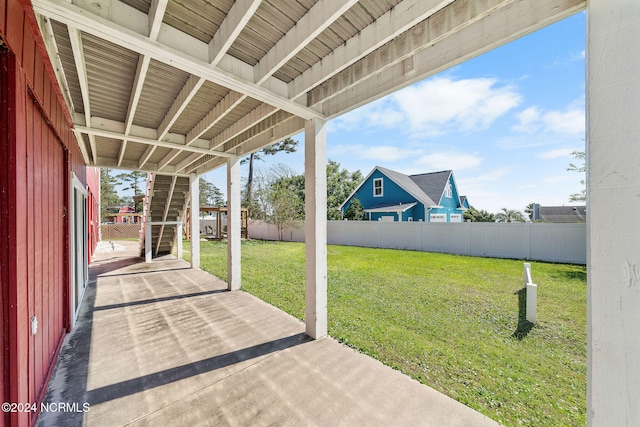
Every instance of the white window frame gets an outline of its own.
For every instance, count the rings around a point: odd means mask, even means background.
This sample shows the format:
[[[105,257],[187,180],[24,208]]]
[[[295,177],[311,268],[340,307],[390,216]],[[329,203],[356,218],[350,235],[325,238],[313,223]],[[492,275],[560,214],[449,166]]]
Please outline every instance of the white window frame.
[[[432,222],[447,222],[447,214],[445,213],[431,213],[429,216],[429,221]]]
[[[384,195],[384,189],[383,191],[384,186],[383,182],[383,178],[377,178],[373,179],[373,197],[383,197]],[[379,186],[380,194],[376,194],[377,186],[376,188],[376,183],[379,183]]]
[[[444,193],[444,197],[448,198],[452,198],[452,192],[451,183],[449,182],[447,182]]]

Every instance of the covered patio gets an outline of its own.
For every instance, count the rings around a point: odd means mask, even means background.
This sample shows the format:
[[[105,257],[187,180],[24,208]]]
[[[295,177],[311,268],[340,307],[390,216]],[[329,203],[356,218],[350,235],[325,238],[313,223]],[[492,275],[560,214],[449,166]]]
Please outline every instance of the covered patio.
[[[246,0],[210,2],[199,0],[116,0],[97,1],[33,0],[31,5],[74,125],[75,134],[86,165],[145,171],[169,178],[164,190],[175,206],[159,207],[163,224],[178,224],[189,203],[194,217],[198,214],[198,178],[204,173],[226,165],[229,216],[228,291],[241,288],[240,239],[240,158],[297,133],[305,131],[306,275],[306,322],[304,332],[313,339],[327,335],[326,174],[327,121],[577,12],[588,9],[587,78],[587,141],[589,306],[588,417],[590,425],[636,425],[640,419],[640,366],[637,362],[640,349],[636,325],[640,323],[640,242],[637,238],[639,195],[640,86],[637,76],[640,65],[638,21],[640,10],[637,0],[318,0]],[[263,363],[310,347],[306,341],[267,358]],[[191,244],[191,268],[199,268],[199,246]],[[246,344],[250,347],[289,336],[275,334]],[[245,327],[252,314],[243,312],[230,328]],[[216,329],[206,330],[206,346],[215,346]],[[324,371],[308,366],[316,375],[306,376],[309,382],[321,380]],[[205,296],[208,300],[240,297],[224,292]],[[106,305],[127,304],[132,300],[116,299],[97,302]],[[160,378],[144,370],[128,378]],[[262,321],[254,333],[266,334],[270,327]],[[163,324],[169,334],[179,317]],[[238,356],[240,346],[220,351]],[[181,351],[178,345],[158,351]],[[188,185],[189,191],[174,191]],[[224,393],[239,393],[233,387]],[[311,346],[328,345],[329,340]],[[276,380],[266,375],[264,382]]]
[[[460,403],[394,370],[331,339],[311,340],[300,321],[244,292],[228,292],[226,283],[169,255],[147,264],[137,256],[137,245],[123,241],[129,250],[97,255],[90,269],[90,283],[76,328],[67,337],[45,399],[45,405],[60,402],[78,405],[79,410],[70,412],[41,412],[38,426],[67,425],[113,426],[118,425],[373,425],[442,426],[494,426],[498,424]]]

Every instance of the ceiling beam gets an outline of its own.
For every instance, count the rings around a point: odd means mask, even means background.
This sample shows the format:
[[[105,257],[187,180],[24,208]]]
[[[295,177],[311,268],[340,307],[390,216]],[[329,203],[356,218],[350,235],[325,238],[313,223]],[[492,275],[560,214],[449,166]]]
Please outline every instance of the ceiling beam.
[[[210,63],[215,66],[222,60],[224,56],[261,4],[262,0],[236,0],[227,15],[214,35],[209,45],[209,53]]]
[[[294,100],[303,95],[309,90],[345,69],[373,51],[453,2],[455,0],[404,0],[399,4],[365,28],[358,34],[336,49],[292,81],[288,86],[289,97]]]
[[[151,173],[159,173],[156,164],[147,163],[147,167],[143,169],[138,168],[135,161],[124,161],[119,168],[113,158],[108,158],[98,157],[96,162],[95,167],[110,168],[133,171],[137,171]],[[182,173],[176,173],[172,167],[167,170],[163,170],[161,173],[165,175],[186,177],[190,176]]]
[[[161,26],[165,13],[168,2],[168,0],[151,0],[150,10],[148,16],[148,37],[152,40],[156,40],[160,31]]]
[[[85,164],[90,164],[89,155],[86,144],[83,137],[81,133],[77,132],[74,128],[73,132],[77,142],[82,154]]]
[[[210,65],[216,66],[223,58],[244,27],[254,14],[263,0],[239,0],[234,3],[209,44]],[[187,133],[187,145],[205,133],[244,100],[247,96],[230,91],[195,127]],[[189,80],[198,79],[196,83],[188,81],[176,101],[181,98],[182,92],[188,90],[189,94],[182,102],[180,111],[174,115],[174,122],[183,110],[206,80],[192,75]],[[171,126],[165,126],[166,130]],[[193,84],[193,88],[188,87]]]
[[[186,140],[187,145],[189,145],[198,138],[199,138],[221,120],[238,105],[248,97],[236,92],[230,91],[212,110],[208,112],[206,116],[187,133]]]
[[[187,80],[185,84],[182,88],[166,114],[157,130],[158,138],[161,141],[179,117],[206,81],[206,80],[193,75],[191,75]]]
[[[227,164],[227,160],[219,158],[211,158],[206,162],[196,169],[191,171],[190,173],[194,173],[199,176],[204,174],[219,167],[223,166]]]
[[[275,113],[278,109],[266,104],[262,104],[254,109],[232,125],[228,127],[221,133],[215,137],[210,141],[210,149],[217,149],[225,145],[230,140],[253,126],[268,117]]]
[[[183,160],[175,165],[175,170],[179,172],[181,171],[204,156],[204,154],[193,153]]]
[[[166,167],[180,154],[180,150],[172,150],[166,155],[158,162],[158,170],[161,170]]]
[[[75,65],[77,73],[83,101],[83,109],[86,122],[89,122],[91,117],[90,100],[87,73],[86,64],[83,51],[80,31],[72,26],[68,26],[68,31]],[[93,162],[95,165],[97,156],[95,141],[91,141],[92,155]]]
[[[224,157],[233,157],[233,155],[225,152],[191,146],[187,146],[170,142],[162,141],[158,141],[153,139],[129,135],[127,138],[128,141],[147,145],[153,145],[166,148],[180,150],[188,152],[214,155]],[[121,133],[102,129],[91,128],[80,126],[76,126],[75,129],[80,132],[89,135],[89,138],[97,136],[120,140],[122,140],[123,137]]]
[[[320,113],[299,103],[289,100],[285,96],[278,94],[267,88],[257,85],[253,81],[240,77],[235,74],[213,66],[209,62],[157,41],[150,40],[146,35],[109,20],[63,0],[33,0],[32,4],[36,12],[128,49],[150,57],[156,60],[211,81],[223,86],[307,119],[316,118],[322,118]],[[117,1],[119,8],[128,10],[136,16],[140,12]],[[126,17],[127,22],[136,20],[131,17]],[[199,43],[195,38],[193,43]],[[134,22],[130,25],[136,26]]]
[[[223,151],[237,153],[240,147],[248,140],[263,132],[267,132],[270,130],[280,122],[285,120],[291,116],[290,113],[279,110],[262,121],[247,128],[241,133],[234,137],[233,139],[229,140],[224,144]]]
[[[151,156],[155,151],[157,147],[157,146],[153,145],[149,145],[145,151],[145,152],[141,157],[138,164],[138,167],[141,168],[144,166]]]
[[[264,147],[299,133],[304,130],[305,120],[295,116],[290,116],[290,118],[284,120],[271,128],[268,132],[264,132],[247,139],[239,149],[237,156],[244,156],[261,149]]]
[[[510,4],[513,0],[487,0],[479,4],[474,4],[471,9],[467,3],[467,8],[461,8],[459,3],[455,8],[451,5],[447,6],[385,44],[358,61],[356,66],[347,68],[307,93],[307,105],[315,105],[332,96],[336,95],[361,81],[366,79],[407,58],[430,45],[434,45],[446,37],[475,22],[480,20],[490,13],[494,13]],[[410,60],[405,66],[405,75],[413,71]],[[468,4],[479,0],[466,0]]]
[[[322,108],[327,117],[332,118],[373,101],[486,52],[582,10],[586,7],[586,0],[522,0],[511,3],[503,8],[483,14],[482,18],[460,28],[457,32],[436,42],[423,43],[424,48],[413,54],[409,59],[411,70],[407,71],[406,55],[400,55],[391,66],[382,68],[380,72],[368,73],[348,86],[346,90],[336,90],[337,95],[330,94],[322,104]],[[439,34],[434,27],[427,30]],[[426,23],[433,26],[435,22]]]
[[[320,0],[270,49],[254,67],[255,80],[256,84],[261,84],[276,71],[292,58],[312,41],[316,37],[356,3],[359,0]]]
[[[51,20],[44,17],[40,17],[37,20],[50,60],[53,65],[53,70],[57,80],[62,88],[62,93],[65,101],[72,115],[76,112],[69,86],[60,55],[54,33],[53,28],[51,24]],[[85,157],[85,162],[89,164],[89,159]]]

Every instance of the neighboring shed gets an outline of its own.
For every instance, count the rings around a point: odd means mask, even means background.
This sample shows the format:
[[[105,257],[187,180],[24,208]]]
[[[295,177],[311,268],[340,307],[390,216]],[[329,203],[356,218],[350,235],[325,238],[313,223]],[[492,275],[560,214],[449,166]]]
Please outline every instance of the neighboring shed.
[[[534,204],[533,215],[533,220],[536,221],[554,223],[586,223],[586,206],[541,206],[538,204]]]

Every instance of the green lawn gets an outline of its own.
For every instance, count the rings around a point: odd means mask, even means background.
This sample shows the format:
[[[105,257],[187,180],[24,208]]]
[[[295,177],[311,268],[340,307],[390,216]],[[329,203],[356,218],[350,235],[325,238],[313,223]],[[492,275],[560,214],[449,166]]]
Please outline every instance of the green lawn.
[[[581,266],[532,262],[533,281],[538,284],[538,323],[534,327],[520,316],[523,261],[479,258],[430,253],[337,246],[328,246],[328,300],[329,332],[332,337],[397,369],[508,426],[582,426],[586,424],[586,268]],[[297,243],[248,241],[242,243],[242,279],[243,289],[299,318],[304,319],[304,245]],[[217,242],[201,242],[201,268],[226,280],[226,244]]]

